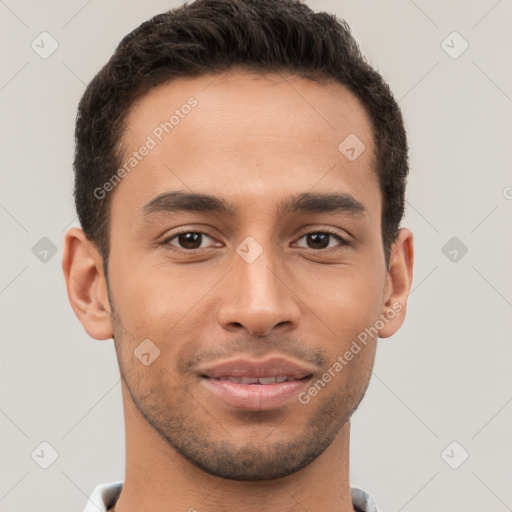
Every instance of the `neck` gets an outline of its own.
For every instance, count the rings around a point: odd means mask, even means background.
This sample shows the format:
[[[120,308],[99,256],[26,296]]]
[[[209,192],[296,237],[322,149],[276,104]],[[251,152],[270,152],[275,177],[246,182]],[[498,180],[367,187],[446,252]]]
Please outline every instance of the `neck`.
[[[134,512],[144,510],[155,512],[187,511],[192,512],[224,512],[228,510],[250,512],[297,512],[307,510],[321,510],[327,512],[354,512],[351,498],[349,480],[349,444],[350,422],[346,423],[329,447],[319,456],[304,468],[288,476],[272,480],[252,481],[238,481],[221,478],[206,473],[192,464],[175,451],[147,422],[134,405],[123,381],[122,386],[126,435],[126,472],[122,491],[115,507],[115,512]]]

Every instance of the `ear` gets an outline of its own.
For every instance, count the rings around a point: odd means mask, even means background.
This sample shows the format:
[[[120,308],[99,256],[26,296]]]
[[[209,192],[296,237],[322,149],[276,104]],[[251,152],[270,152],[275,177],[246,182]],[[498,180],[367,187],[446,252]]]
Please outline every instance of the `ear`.
[[[85,330],[92,337],[99,340],[111,339],[113,334],[111,314],[106,280],[103,271],[103,259],[95,244],[87,238],[82,229],[72,228],[66,233],[62,263],[69,301],[74,311]]]
[[[384,303],[380,318],[384,324],[383,328],[379,330],[379,337],[384,338],[391,336],[399,329],[405,320],[407,301],[412,281],[413,271],[414,252],[413,245],[413,235],[407,228],[400,229],[396,240],[393,244],[390,251],[389,264],[384,291]]]

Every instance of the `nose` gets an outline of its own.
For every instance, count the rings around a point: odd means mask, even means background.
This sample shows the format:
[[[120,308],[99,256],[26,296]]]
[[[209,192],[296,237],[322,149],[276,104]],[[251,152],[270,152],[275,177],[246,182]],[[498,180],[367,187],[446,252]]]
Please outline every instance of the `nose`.
[[[229,331],[245,329],[254,336],[266,336],[274,329],[294,330],[298,325],[300,316],[300,311],[297,298],[293,291],[293,286],[282,265],[278,265],[275,258],[266,249],[256,260],[249,263],[235,253],[234,258],[234,267],[228,275],[226,283],[221,291],[221,304],[218,310],[218,321],[223,328]]]

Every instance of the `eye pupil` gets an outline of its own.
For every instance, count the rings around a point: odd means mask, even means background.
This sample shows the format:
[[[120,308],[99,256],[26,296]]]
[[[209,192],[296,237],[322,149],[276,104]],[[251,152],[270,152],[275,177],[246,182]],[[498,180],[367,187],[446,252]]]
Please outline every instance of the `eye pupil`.
[[[312,233],[307,235],[308,245],[310,245],[310,241],[313,245],[312,249],[313,248],[324,248],[328,247],[330,234],[324,233]]]
[[[189,249],[195,249],[200,247],[202,234],[198,233],[191,232],[189,233],[183,233],[178,236],[178,240],[180,245],[184,248]]]

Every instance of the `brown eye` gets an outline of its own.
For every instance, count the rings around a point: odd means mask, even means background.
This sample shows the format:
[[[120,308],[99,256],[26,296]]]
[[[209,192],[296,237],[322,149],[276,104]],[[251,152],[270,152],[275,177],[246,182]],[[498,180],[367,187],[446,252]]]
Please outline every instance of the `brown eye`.
[[[204,233],[191,231],[192,232],[187,232],[179,233],[175,235],[171,238],[167,239],[164,243],[172,245],[177,247],[181,249],[190,250],[199,249],[207,247],[207,245],[203,245],[203,242],[213,239]]]
[[[307,243],[310,248],[319,249],[324,249],[328,247],[331,235],[324,233],[315,233],[306,235]]]
[[[319,250],[331,248],[335,246],[343,245],[347,245],[346,241],[338,235],[328,232],[313,232],[302,236],[300,240],[305,239],[305,245],[298,245],[304,247],[311,249],[317,249]]]

